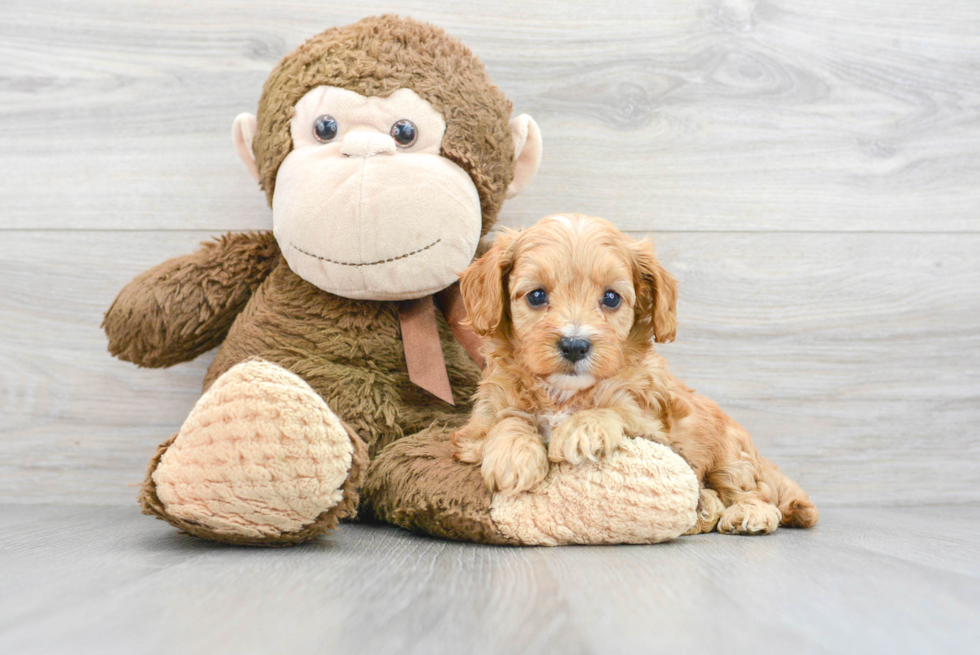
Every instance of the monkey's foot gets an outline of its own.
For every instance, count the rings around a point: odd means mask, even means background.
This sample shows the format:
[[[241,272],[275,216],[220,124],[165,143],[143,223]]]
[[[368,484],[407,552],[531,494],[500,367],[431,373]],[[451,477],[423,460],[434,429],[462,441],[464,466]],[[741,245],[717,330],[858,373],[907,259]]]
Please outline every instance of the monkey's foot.
[[[565,462],[554,465],[545,481],[527,493],[514,496],[495,494],[490,507],[491,518],[502,532],[525,545],[656,543],[672,539],[687,532],[694,522],[698,496],[698,481],[688,464],[666,446],[643,439],[625,438],[616,454],[596,462],[577,466]]]
[[[193,535],[229,543],[259,545],[285,545],[309,540],[335,527],[341,518],[355,514],[358,502],[358,489],[367,461],[366,445],[346,427],[322,399],[303,379],[274,364],[256,359],[240,363],[223,374],[199,400],[177,435],[161,445],[151,463],[139,499],[144,513],[156,516]]]
[[[450,428],[436,425],[390,444],[371,462],[363,490],[366,509],[378,518],[400,526],[451,539],[510,545],[533,545],[655,543],[681,536],[697,522],[698,479],[687,463],[667,447],[644,439],[626,438],[616,453],[595,463],[576,466],[566,462],[553,464],[546,479],[529,491],[515,495],[493,494],[485,483],[479,466],[454,460]]]

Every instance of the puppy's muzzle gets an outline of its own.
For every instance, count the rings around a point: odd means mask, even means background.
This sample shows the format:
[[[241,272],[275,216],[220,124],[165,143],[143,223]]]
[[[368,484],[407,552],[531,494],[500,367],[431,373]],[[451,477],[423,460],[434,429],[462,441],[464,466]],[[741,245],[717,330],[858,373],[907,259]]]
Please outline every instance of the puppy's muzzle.
[[[558,342],[558,347],[561,354],[564,359],[572,363],[578,362],[586,357],[590,352],[592,345],[588,339],[581,338],[563,337]]]

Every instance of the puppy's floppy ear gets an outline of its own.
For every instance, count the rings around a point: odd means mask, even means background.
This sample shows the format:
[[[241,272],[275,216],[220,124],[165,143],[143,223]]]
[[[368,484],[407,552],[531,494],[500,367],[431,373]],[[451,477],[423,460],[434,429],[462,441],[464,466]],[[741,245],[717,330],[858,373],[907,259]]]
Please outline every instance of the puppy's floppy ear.
[[[505,228],[499,233],[493,246],[481,257],[475,261],[460,275],[460,290],[467,312],[465,321],[479,336],[490,336],[495,332],[503,320],[507,301],[505,286],[505,279],[509,275],[513,262],[514,243],[519,232]]]
[[[673,275],[661,266],[655,256],[652,244],[647,240],[631,243],[637,278],[637,321],[651,324],[656,343],[672,342],[676,334],[677,320],[676,316],[677,282]]]

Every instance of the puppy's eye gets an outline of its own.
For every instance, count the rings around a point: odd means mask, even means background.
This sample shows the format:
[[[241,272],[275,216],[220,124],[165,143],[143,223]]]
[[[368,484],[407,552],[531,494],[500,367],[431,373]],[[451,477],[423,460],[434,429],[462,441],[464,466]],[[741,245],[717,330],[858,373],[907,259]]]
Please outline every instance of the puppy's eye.
[[[602,306],[612,309],[618,308],[621,304],[622,298],[617,292],[608,289],[604,294],[601,302]]]
[[[324,114],[318,117],[314,123],[314,134],[317,140],[323,143],[331,142],[337,135],[338,131],[338,125],[336,120],[332,116]]]
[[[413,145],[417,141],[418,135],[418,131],[415,124],[411,121],[407,119],[402,119],[393,124],[390,131],[390,134],[400,148],[407,148]]]
[[[530,306],[535,307],[541,306],[547,303],[548,299],[546,291],[543,289],[537,289],[530,292],[527,296],[527,301]]]

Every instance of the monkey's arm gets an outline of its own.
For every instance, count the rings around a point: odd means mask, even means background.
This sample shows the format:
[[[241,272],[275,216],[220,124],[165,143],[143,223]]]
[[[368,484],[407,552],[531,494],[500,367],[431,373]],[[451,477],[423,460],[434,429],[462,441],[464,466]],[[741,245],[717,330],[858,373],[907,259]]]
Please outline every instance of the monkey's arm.
[[[195,253],[169,260],[139,275],[122,290],[106,313],[102,326],[109,339],[109,352],[116,357],[144,367],[165,367],[191,360],[221,343],[238,313],[242,310],[254,291],[280,261],[280,250],[271,232],[249,232],[226,235],[205,243]]]

